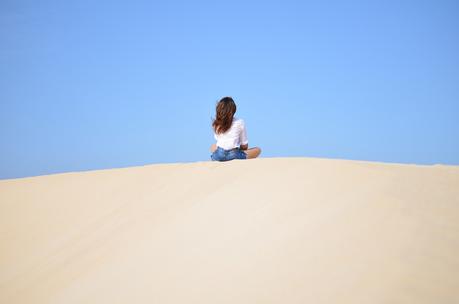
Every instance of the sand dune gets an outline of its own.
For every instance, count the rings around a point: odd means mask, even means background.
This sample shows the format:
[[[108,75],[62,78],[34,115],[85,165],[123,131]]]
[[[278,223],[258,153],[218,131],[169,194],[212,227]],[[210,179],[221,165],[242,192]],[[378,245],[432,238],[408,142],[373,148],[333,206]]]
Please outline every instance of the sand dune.
[[[247,161],[159,164],[129,168],[69,173],[0,181],[0,303],[322,303],[459,303],[459,166],[422,166],[311,158],[263,158]]]

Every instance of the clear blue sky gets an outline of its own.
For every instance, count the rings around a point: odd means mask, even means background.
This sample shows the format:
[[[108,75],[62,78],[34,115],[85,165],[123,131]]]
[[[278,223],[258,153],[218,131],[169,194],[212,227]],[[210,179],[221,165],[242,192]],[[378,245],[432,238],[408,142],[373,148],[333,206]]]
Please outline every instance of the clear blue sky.
[[[459,164],[459,1],[449,1],[148,1],[0,1],[0,179],[64,172],[174,162],[210,161],[209,146],[214,142],[210,125],[216,101],[226,95],[233,96],[238,106],[237,115],[246,121],[250,145],[261,146],[264,157],[286,157],[299,156],[426,164]]]

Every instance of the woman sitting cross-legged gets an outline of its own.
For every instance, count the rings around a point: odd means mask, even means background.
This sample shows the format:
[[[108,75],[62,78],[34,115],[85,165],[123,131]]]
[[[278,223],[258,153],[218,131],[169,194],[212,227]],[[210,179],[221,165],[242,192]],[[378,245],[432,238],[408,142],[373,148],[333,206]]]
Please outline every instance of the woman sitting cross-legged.
[[[224,97],[216,104],[216,117],[213,121],[212,125],[214,133],[214,137],[217,141],[217,143],[211,146],[211,159],[215,161],[227,161],[235,159],[249,159],[258,157],[261,153],[261,149],[257,147],[248,149],[248,140],[244,122],[242,119],[234,117],[236,110],[236,105],[234,101],[231,97]]]

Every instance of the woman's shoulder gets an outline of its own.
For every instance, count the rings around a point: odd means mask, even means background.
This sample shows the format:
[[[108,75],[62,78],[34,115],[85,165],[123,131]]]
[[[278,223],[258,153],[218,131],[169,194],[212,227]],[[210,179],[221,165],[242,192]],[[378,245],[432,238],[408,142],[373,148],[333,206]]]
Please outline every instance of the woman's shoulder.
[[[233,117],[233,124],[242,124],[242,125],[244,124],[244,120],[241,118],[237,117]]]

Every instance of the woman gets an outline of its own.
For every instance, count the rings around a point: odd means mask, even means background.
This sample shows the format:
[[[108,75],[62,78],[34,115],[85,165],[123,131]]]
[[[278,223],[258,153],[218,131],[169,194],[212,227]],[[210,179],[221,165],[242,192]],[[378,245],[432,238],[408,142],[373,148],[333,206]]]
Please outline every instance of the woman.
[[[227,161],[235,159],[248,159],[255,158],[260,155],[261,149],[257,147],[248,149],[248,141],[244,121],[241,119],[234,117],[236,110],[236,105],[231,97],[224,97],[216,104],[216,117],[213,121],[212,125],[214,133],[214,137],[217,141],[217,143],[211,146],[211,159],[215,161]]]

